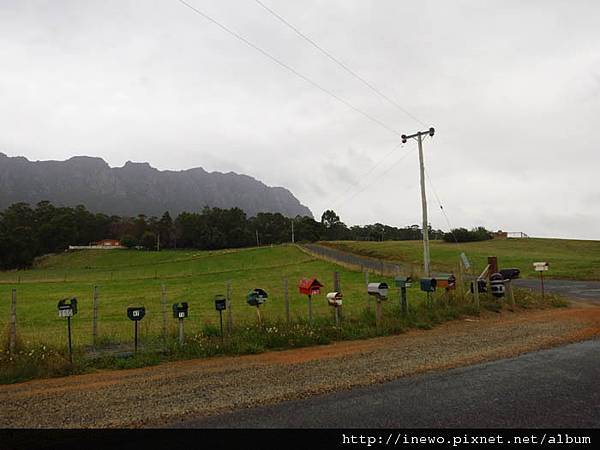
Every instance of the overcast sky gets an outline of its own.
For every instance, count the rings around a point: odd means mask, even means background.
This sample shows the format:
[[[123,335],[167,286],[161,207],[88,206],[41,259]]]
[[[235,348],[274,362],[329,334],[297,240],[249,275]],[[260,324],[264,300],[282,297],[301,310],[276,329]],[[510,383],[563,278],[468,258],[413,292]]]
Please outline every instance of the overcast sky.
[[[333,208],[347,224],[386,223],[399,226],[421,223],[417,143],[412,141],[392,152],[399,142],[398,132],[408,134],[434,126],[437,134],[424,142],[425,163],[434,188],[427,184],[431,224],[436,228],[448,229],[434,192],[438,195],[453,227],[477,225],[540,236],[600,239],[600,25],[600,1],[538,1],[260,0],[422,122],[418,122],[381,98],[310,45],[253,0],[185,0],[380,123],[376,123],[282,67],[175,0],[96,0],[49,1],[0,0],[0,152],[33,160],[66,159],[75,155],[101,156],[113,167],[129,161],[146,161],[160,169],[184,169],[200,166],[210,171],[246,173],[270,185],[287,187],[319,218],[324,209]]]

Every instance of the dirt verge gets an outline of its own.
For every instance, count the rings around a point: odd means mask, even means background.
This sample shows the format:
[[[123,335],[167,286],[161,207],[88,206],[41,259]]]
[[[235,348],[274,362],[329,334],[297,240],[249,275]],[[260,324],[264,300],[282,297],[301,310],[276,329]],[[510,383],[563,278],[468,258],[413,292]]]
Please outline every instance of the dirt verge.
[[[337,342],[331,345],[237,357],[225,357],[175,362],[140,369],[98,372],[90,374],[0,386],[0,427],[120,427],[159,426],[204,415],[215,414],[231,410],[381,382],[427,371],[444,369],[513,356],[521,353],[600,336],[600,308],[576,303],[572,308],[497,314],[488,313],[478,319],[465,319],[443,324],[431,330],[415,330],[401,335],[358,341]]]

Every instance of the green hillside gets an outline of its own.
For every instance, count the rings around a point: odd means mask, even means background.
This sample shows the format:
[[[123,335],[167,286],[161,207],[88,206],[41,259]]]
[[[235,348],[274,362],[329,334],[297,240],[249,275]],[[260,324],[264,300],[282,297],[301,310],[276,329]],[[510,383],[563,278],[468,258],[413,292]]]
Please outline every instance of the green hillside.
[[[367,303],[364,286],[364,275],[312,257],[293,246],[277,246],[248,249],[206,252],[202,251],[172,251],[150,252],[130,250],[110,250],[80,251],[51,256],[39,260],[33,270],[0,272],[0,331],[7,328],[11,290],[17,288],[18,305],[17,314],[19,335],[25,344],[42,343],[64,343],[66,332],[65,320],[57,317],[56,307],[59,299],[74,296],[79,299],[79,312],[73,320],[75,345],[91,344],[93,287],[97,284],[99,295],[99,336],[104,340],[112,342],[131,341],[132,323],[126,318],[126,307],[143,304],[148,312],[141,324],[141,337],[159,336],[162,330],[161,285],[166,287],[169,310],[168,324],[174,332],[177,322],[171,317],[170,308],[173,302],[186,301],[190,302],[190,317],[186,321],[186,332],[198,332],[206,324],[218,325],[218,315],[214,308],[213,298],[217,294],[226,294],[226,283],[231,280],[234,324],[256,322],[256,309],[246,304],[245,295],[251,289],[259,287],[269,292],[269,299],[261,309],[263,317],[268,320],[285,317],[283,278],[288,277],[292,319],[307,318],[307,299],[298,293],[297,283],[300,278],[316,275],[325,285],[324,292],[313,299],[313,314],[317,317],[330,318],[331,310],[323,295],[332,288],[333,272],[339,270],[344,297],[344,312],[346,316],[359,315]],[[420,291],[414,287],[410,294],[413,299],[423,297]]]
[[[487,256],[497,256],[501,267],[520,267],[523,278],[536,276],[532,266],[534,261],[548,261],[551,269],[545,273],[548,277],[590,280],[600,280],[600,241],[529,238],[527,239],[495,239],[487,241],[457,244],[440,241],[432,241],[430,247],[433,270],[450,271],[456,266],[460,253],[465,252],[474,267],[473,272],[481,271],[487,263]],[[384,260],[414,264],[417,271],[422,264],[422,241],[386,241],[380,242],[336,241],[323,243],[338,249]]]

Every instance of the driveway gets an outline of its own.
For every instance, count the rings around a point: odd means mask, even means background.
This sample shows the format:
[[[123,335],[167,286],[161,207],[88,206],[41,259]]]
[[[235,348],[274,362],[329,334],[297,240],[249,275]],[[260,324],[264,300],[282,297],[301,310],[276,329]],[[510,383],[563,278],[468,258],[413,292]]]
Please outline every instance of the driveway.
[[[600,282],[596,281],[580,281],[566,280],[544,279],[545,292],[551,292],[571,298],[589,301],[600,304]],[[541,288],[539,279],[519,279],[514,281],[516,287],[540,290]]]

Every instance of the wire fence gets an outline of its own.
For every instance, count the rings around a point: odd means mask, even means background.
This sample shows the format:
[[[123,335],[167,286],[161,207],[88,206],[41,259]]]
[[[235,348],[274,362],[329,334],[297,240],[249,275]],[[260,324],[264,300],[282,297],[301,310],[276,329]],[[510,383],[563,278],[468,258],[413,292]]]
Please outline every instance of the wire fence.
[[[305,251],[321,258],[358,270],[378,273],[384,276],[391,276],[408,275],[415,276],[420,275],[420,268],[414,264],[406,263],[393,263],[374,258],[370,258],[315,244],[305,244],[300,246]]]

